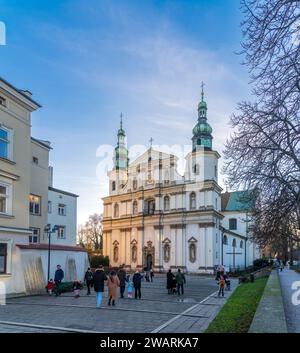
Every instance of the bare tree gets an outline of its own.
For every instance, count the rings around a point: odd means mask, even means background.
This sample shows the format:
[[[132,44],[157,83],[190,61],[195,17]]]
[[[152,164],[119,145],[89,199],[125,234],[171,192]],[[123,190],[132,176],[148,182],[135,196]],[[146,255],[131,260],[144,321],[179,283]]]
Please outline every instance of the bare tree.
[[[102,215],[96,214],[97,213],[94,214],[89,216],[89,218],[85,225],[79,227],[78,236],[78,240],[79,244],[82,244],[87,248],[91,250],[98,251],[102,249],[103,228],[102,225]]]
[[[300,228],[300,0],[241,0],[244,19],[242,26],[243,35],[242,52],[245,58],[244,64],[248,66],[254,88],[253,93],[255,102],[241,102],[238,106],[238,113],[231,116],[231,123],[235,131],[226,144],[224,170],[228,177],[228,182],[231,187],[254,189],[260,191],[255,203],[255,210],[256,226],[254,227],[253,238],[262,245],[271,244],[286,244],[295,237],[295,228]]]

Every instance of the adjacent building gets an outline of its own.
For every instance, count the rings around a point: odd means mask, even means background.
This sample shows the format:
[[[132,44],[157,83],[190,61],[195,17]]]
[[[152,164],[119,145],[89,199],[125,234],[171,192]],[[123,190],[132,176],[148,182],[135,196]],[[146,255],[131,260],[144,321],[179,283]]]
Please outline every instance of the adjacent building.
[[[52,184],[52,169],[49,165],[49,154],[51,150],[51,145],[49,141],[33,138],[31,134],[31,113],[41,107],[32,97],[31,92],[19,90],[4,79],[0,78],[0,278],[1,286],[5,286],[7,294],[33,293],[44,289],[47,278],[49,235],[44,229],[49,223],[52,229],[54,225],[58,225],[58,231],[51,234],[51,245],[50,270],[52,277],[57,263],[61,264],[66,273],[66,279],[82,278],[88,262],[86,251],[76,246],[76,217],[77,195],[54,188]]]

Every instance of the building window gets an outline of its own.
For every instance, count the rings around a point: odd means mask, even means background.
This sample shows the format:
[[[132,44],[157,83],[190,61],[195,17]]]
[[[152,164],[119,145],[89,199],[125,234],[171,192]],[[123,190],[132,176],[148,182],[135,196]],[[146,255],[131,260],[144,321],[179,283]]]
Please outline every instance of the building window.
[[[169,243],[165,243],[163,248],[164,258],[164,262],[168,263],[170,260],[170,254],[171,248]]]
[[[39,243],[40,241],[40,229],[38,228],[31,228],[32,233],[33,234],[29,236],[29,243]]]
[[[195,243],[191,243],[189,247],[189,260],[192,264],[193,263],[196,261],[196,245]]]
[[[147,214],[152,215],[155,213],[155,200],[153,199],[149,200],[147,202]]]
[[[58,239],[64,239],[66,236],[66,227],[64,226],[58,226],[58,231],[57,235]]]
[[[215,176],[217,179],[217,166],[215,166]]]
[[[229,219],[229,229],[232,230],[236,230],[237,228],[237,219],[233,218],[231,219]]]
[[[131,251],[131,259],[133,263],[136,263],[137,259],[137,246],[135,245],[133,245]]]
[[[32,195],[32,193],[29,197],[29,206],[30,214],[35,215],[41,215],[41,197],[36,195]]]
[[[170,200],[169,196],[165,196],[164,199],[164,209],[165,211],[169,211],[170,209]]]
[[[226,235],[224,235],[223,238],[223,243],[224,245],[228,245],[228,239]]]
[[[217,211],[218,208],[218,201],[216,197],[215,202],[215,207]]]
[[[7,244],[5,243],[0,243],[0,273],[6,273],[7,261]]]
[[[138,212],[138,205],[137,201],[134,201],[133,204],[133,214],[137,214]]]
[[[3,127],[0,127],[0,157],[7,159],[11,158],[10,157],[10,134],[9,130]]]
[[[33,156],[32,159],[32,160],[34,164],[38,164],[39,160],[38,158]]]
[[[137,182],[137,181],[135,178],[133,181],[133,190],[136,190],[138,185]]]
[[[243,241],[241,239],[240,244],[240,248],[243,249]]]
[[[119,217],[119,206],[120,205],[116,204],[114,206],[114,216],[115,218]]]
[[[236,239],[233,239],[232,243],[232,247],[235,248],[236,246]]]
[[[114,181],[112,181],[112,191],[115,191],[116,187],[116,182]]]
[[[200,173],[200,169],[199,164],[195,164],[193,167],[193,172],[195,175],[199,175]]]
[[[0,105],[4,106],[5,108],[6,106],[6,99],[4,97],[0,96]]]
[[[136,172],[139,173],[140,173],[140,169],[141,171],[140,166],[139,164],[136,168]]]
[[[192,210],[196,209],[196,195],[193,191],[190,195],[190,209]]]
[[[50,201],[48,201],[48,213],[52,213],[52,202]]]
[[[4,213],[4,214],[8,213],[8,209],[9,193],[9,186],[1,183],[0,186],[0,213]]]
[[[66,205],[64,204],[59,204],[58,207],[58,214],[62,216],[66,216]]]

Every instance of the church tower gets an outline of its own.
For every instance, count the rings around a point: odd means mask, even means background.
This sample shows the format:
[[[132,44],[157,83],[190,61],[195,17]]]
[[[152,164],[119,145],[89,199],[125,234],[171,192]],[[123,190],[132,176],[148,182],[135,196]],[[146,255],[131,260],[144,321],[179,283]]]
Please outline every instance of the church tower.
[[[199,102],[198,107],[198,121],[194,128],[193,129],[193,135],[192,139],[193,145],[192,151],[194,152],[200,148],[204,148],[206,150],[212,150],[212,129],[210,125],[208,124],[207,119],[207,104],[204,100],[204,93],[203,88],[204,84],[202,83],[201,101]]]
[[[128,179],[128,164],[129,166],[128,150],[126,144],[126,136],[125,131],[123,128],[123,116],[121,112],[120,119],[120,126],[118,130],[117,139],[117,145],[114,151],[113,163],[114,167],[108,174],[110,181],[110,194],[117,194],[123,187],[126,183]]]
[[[123,123],[122,118],[123,116],[121,112],[120,121],[120,127],[118,131],[117,140],[117,146],[115,147],[114,160],[114,169],[119,170],[127,170],[129,162],[128,153],[125,140],[126,136],[125,132],[123,128]]]

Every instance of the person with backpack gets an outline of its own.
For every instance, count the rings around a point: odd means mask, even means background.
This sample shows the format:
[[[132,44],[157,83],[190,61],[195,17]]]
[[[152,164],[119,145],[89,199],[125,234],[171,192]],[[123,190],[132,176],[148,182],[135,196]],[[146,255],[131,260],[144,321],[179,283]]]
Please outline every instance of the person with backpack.
[[[185,294],[184,293],[184,284],[186,284],[186,280],[184,274],[182,273],[180,268],[179,268],[177,273],[176,274],[175,279],[176,277],[177,287],[177,292],[180,297],[180,292],[181,290],[181,295]]]
[[[132,280],[134,285],[135,291],[135,299],[139,298],[140,300],[141,298],[141,283],[142,277],[139,271],[140,270],[136,270],[135,274],[133,276],[133,280]]]
[[[90,268],[88,268],[85,274],[85,277],[84,277],[87,287],[87,295],[90,295],[91,293],[90,289],[93,285],[93,273]]]

